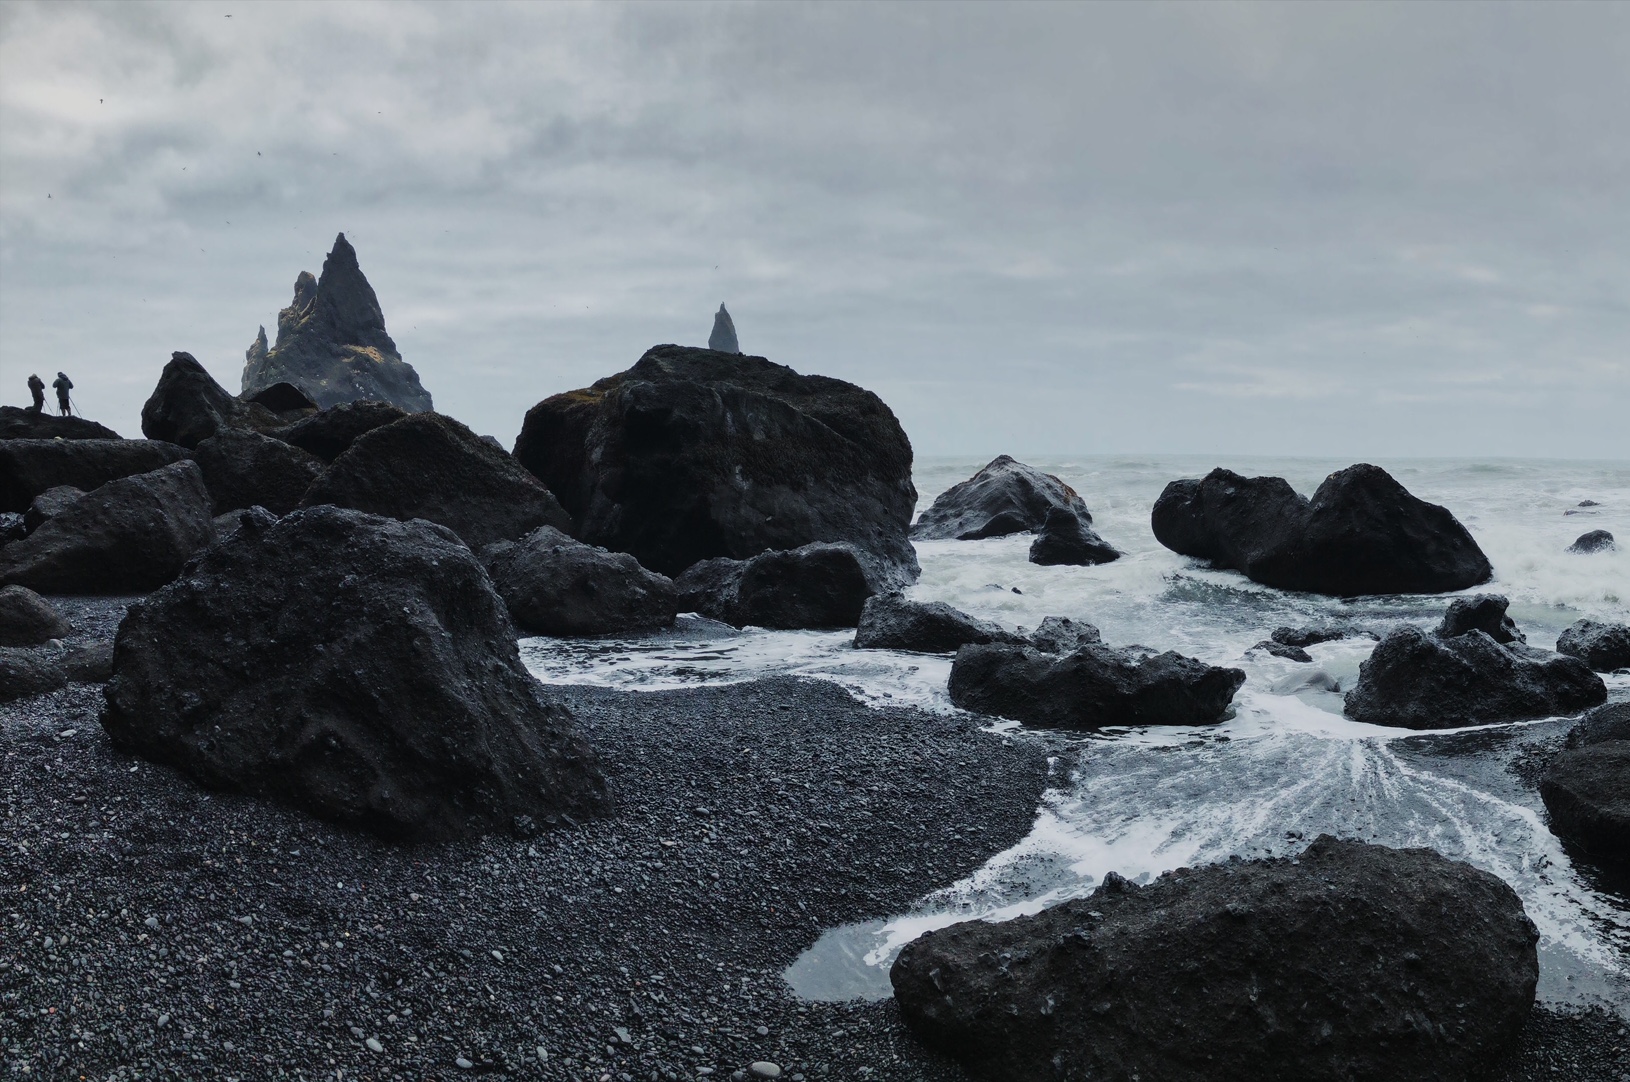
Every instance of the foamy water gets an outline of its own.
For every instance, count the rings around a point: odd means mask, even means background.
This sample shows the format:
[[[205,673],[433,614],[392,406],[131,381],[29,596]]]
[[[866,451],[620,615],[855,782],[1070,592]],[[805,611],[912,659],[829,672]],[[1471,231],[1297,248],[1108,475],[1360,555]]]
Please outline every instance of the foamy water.
[[[1297,851],[1321,831],[1400,846],[1424,845],[1492,872],[1514,886],[1541,933],[1541,999],[1561,1003],[1606,1002],[1630,1014],[1630,913],[1623,898],[1597,889],[1589,870],[1576,868],[1546,827],[1541,803],[1505,767],[1525,739],[1561,728],[1564,722],[1491,727],[1469,733],[1425,734],[1360,725],[1341,717],[1341,695],[1320,685],[1350,687],[1373,642],[1355,638],[1312,647],[1313,666],[1248,651],[1275,627],[1337,620],[1379,627],[1400,621],[1434,624],[1447,604],[1447,597],[1394,597],[1348,602],[1258,587],[1237,573],[1209,570],[1158,546],[1149,528],[1148,513],[1165,482],[1223,465],[1246,474],[1278,474],[1306,493],[1347,461],[1103,457],[1031,462],[1071,483],[1086,498],[1100,533],[1127,555],[1098,568],[1037,567],[1026,560],[1031,537],[917,544],[924,572],[911,597],[948,604],[1007,626],[1032,628],[1051,614],[1095,623],[1111,645],[1139,643],[1245,669],[1235,719],[1218,728],[1133,730],[1090,737],[1045,736],[1058,751],[1055,778],[1028,837],[962,882],[932,890],[908,914],[829,932],[788,975],[796,988],[816,998],[887,994],[886,967],[903,944],[930,928],[966,918],[1009,918],[1091,891],[1110,869],[1138,880],[1184,865]],[[1476,590],[1503,592],[1531,644],[1550,648],[1561,630],[1582,616],[1630,622],[1630,463],[1380,461],[1417,496],[1448,506],[1472,532],[1495,567],[1495,581]],[[674,688],[790,674],[835,681],[868,702],[946,711],[950,658],[852,649],[852,633],[742,631],[690,617],[664,635],[625,640],[526,640],[522,654],[540,680],[639,689]],[[975,460],[930,460],[917,466],[921,506],[984,464]],[[1579,556],[1564,551],[1576,536],[1605,528],[1621,539],[1618,552]],[[1630,674],[1607,678],[1613,697],[1630,697]]]

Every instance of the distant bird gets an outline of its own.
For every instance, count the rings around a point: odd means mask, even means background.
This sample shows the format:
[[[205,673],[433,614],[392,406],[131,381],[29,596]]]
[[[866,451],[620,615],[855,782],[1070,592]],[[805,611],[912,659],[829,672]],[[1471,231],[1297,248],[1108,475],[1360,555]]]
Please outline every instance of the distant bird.
[[[104,103],[105,100],[100,98],[99,99],[99,104]]]
[[[262,152],[257,151],[257,156],[262,156],[261,153]]]

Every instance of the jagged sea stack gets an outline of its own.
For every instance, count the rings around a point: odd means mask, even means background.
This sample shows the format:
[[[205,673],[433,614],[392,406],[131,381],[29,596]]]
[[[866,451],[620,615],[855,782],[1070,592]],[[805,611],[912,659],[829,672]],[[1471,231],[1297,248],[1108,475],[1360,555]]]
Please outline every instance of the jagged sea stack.
[[[341,232],[325,260],[320,279],[302,271],[296,281],[293,302],[279,313],[276,345],[268,349],[264,326],[247,352],[243,378],[243,394],[246,398],[280,382],[292,383],[323,408],[364,400],[388,402],[412,413],[432,410],[432,396],[424,389],[414,368],[402,359],[386,329],[378,298],[360,269],[355,251]]]
[[[739,342],[732,318],[726,309],[722,302],[715,316],[714,326],[709,339],[708,348],[714,350],[727,353],[740,354]]]

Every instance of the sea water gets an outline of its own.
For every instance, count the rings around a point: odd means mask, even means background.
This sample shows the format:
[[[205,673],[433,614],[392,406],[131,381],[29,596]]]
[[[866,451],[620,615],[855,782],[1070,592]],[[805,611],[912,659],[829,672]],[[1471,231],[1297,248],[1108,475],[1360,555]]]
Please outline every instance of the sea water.
[[[1126,555],[1096,567],[1040,567],[1027,562],[1030,537],[917,543],[923,574],[909,597],[942,602],[1010,628],[1033,628],[1051,614],[1091,622],[1109,643],[1169,649],[1247,672],[1231,721],[1211,727],[1127,729],[1077,737],[1050,733],[1055,775],[1028,836],[958,884],[924,884],[925,895],[910,911],[865,924],[829,930],[787,974],[796,991],[813,999],[887,996],[887,969],[900,947],[925,931],[963,919],[1008,919],[1092,891],[1109,870],[1143,882],[1178,866],[1297,852],[1321,832],[1399,846],[1428,846],[1498,875],[1515,889],[1541,933],[1541,1000],[1556,1003],[1605,1003],[1630,1016],[1630,906],[1588,867],[1577,867],[1546,827],[1540,800],[1508,767],[1535,738],[1567,727],[1557,719],[1429,734],[1357,724],[1342,717],[1342,692],[1350,689],[1374,642],[1361,636],[1310,647],[1313,664],[1291,662],[1249,649],[1278,626],[1341,622],[1381,628],[1399,621],[1434,626],[1447,604],[1447,596],[1400,596],[1346,601],[1272,589],[1171,553],[1154,541],[1149,511],[1165,483],[1222,465],[1246,474],[1281,475],[1306,494],[1347,460],[1104,456],[1032,460],[1031,464],[1063,478],[1085,498],[1101,535]],[[1581,617],[1630,622],[1630,462],[1386,460],[1378,462],[1418,497],[1449,507],[1472,533],[1494,566],[1494,581],[1470,592],[1502,592],[1531,645],[1551,647],[1562,630]],[[948,712],[949,657],[853,649],[853,633],[741,630],[685,616],[672,631],[636,639],[525,640],[522,655],[540,680],[646,690],[722,683],[786,674],[836,681],[865,701]],[[984,464],[977,460],[933,459],[917,463],[919,508]],[[1578,534],[1605,528],[1621,539],[1618,551],[1582,556],[1565,551]],[[1630,675],[1608,675],[1610,697],[1630,698]]]

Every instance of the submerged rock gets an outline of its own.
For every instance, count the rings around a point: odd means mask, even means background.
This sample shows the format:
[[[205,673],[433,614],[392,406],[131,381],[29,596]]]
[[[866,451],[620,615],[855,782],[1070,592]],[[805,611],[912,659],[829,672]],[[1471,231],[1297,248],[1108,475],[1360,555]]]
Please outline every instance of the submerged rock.
[[[1590,554],[1607,551],[1614,551],[1616,546],[1613,534],[1606,530],[1594,530],[1581,535],[1568,547],[1568,552],[1578,554]]]
[[[1483,631],[1474,629],[1449,639],[1430,635],[1411,625],[1392,629],[1360,667],[1359,681],[1345,697],[1344,713],[1356,720],[1373,724],[1421,729],[1440,729],[1570,714],[1605,701],[1606,685],[1578,659],[1514,643],[1503,646]]]
[[[323,463],[314,456],[279,439],[253,432],[227,429],[200,443],[194,455],[213,499],[213,514],[218,516],[232,510],[261,506],[278,515],[286,514],[298,507],[305,492],[323,470]]]
[[[360,436],[308,487],[302,505],[332,504],[404,520],[420,518],[449,527],[475,551],[495,542],[516,539],[544,525],[569,532],[573,524],[549,490],[510,456],[452,418],[427,411],[371,430]]]
[[[1250,648],[1253,651],[1260,651],[1283,659],[1301,663],[1311,663],[1313,659],[1303,648],[1283,643],[1271,639],[1260,641]]]
[[[67,485],[88,492],[112,480],[154,470],[189,457],[185,449],[173,444],[149,440],[91,439],[63,440],[51,439],[18,439],[0,441],[0,511],[25,512],[36,497],[51,489]]]
[[[483,549],[481,558],[516,624],[531,633],[554,636],[586,636],[649,631],[673,625],[678,609],[678,597],[671,579],[643,568],[632,556],[585,544],[552,527],[543,525],[518,541],[503,541]]]
[[[701,560],[719,557],[743,560],[769,550],[791,550],[815,542],[852,542],[897,589],[914,582],[919,566],[906,534],[917,496],[911,480],[912,447],[894,415],[876,395],[838,379],[802,375],[766,359],[663,344],[651,349],[628,371],[597,381],[592,387],[551,397],[531,409],[515,445],[515,457],[553,491],[577,523],[576,537],[593,544],[633,554],[643,566],[674,576]]]
[[[1174,652],[1153,654],[1139,648],[1115,649],[1099,643],[1089,643],[1066,655],[1049,654],[1031,647],[1000,644],[963,646],[957,653],[949,679],[949,695],[954,705],[980,713],[1004,717],[1041,727],[1086,730],[1111,726],[1211,724],[1222,720],[1234,694],[1246,679],[1243,670],[1218,668]]]
[[[523,815],[541,824],[563,813],[596,815],[608,806],[595,754],[577,734],[570,711],[549,699],[519,661],[513,624],[475,557],[450,531],[427,522],[401,522],[326,505],[301,511],[274,522],[251,521],[203,555],[186,577],[131,607],[118,632],[103,724],[117,746],[181,770],[208,787],[249,792],[396,839],[414,840],[509,828]]]
[[[913,538],[973,540],[1039,530],[1045,525],[1050,510],[1069,511],[1089,534],[1093,519],[1081,497],[1061,479],[1001,454],[969,478],[940,494],[910,530]]]
[[[78,594],[132,594],[153,590],[174,578],[193,554],[215,540],[210,497],[196,463],[183,460],[157,470],[111,481],[83,496],[22,539],[0,549],[0,584],[18,584],[47,593]]]
[[[1451,638],[1473,630],[1482,630],[1498,643],[1526,643],[1526,637],[1507,614],[1508,599],[1500,595],[1483,594],[1453,600],[1435,633],[1440,637]]]
[[[1101,539],[1090,527],[1083,525],[1079,516],[1066,508],[1053,507],[1049,510],[1041,530],[1031,545],[1028,556],[1029,562],[1040,565],[1062,565],[1085,566],[1110,562],[1119,558],[1120,553]]]
[[[715,316],[714,324],[708,342],[708,349],[733,354],[741,353],[733,320],[722,302]]]
[[[71,632],[71,626],[43,597],[26,587],[15,585],[0,587],[0,647],[36,646],[54,638],[62,638]]]
[[[30,408],[0,406],[0,440],[24,439],[39,440],[61,439],[66,440],[117,440],[121,438],[118,433],[94,421],[74,416],[64,417],[43,411],[37,412]]]
[[[866,600],[882,588],[868,577],[867,565],[854,545],[815,543],[791,550],[765,552],[745,561],[722,558],[698,562],[675,580],[681,611],[693,611],[737,627],[755,626],[776,629],[857,627]]]
[[[1170,482],[1156,503],[1150,520],[1157,539],[1171,550],[1243,572],[1252,580],[1277,588],[1343,596],[1398,593],[1439,593],[1464,589],[1487,581],[1493,570],[1473,538],[1447,509],[1418,500],[1379,467],[1361,463],[1329,475],[1309,501],[1299,495],[1280,477],[1249,478],[1218,468],[1202,479]]]
[[[1296,857],[1177,869],[1140,888],[1111,873],[1094,894],[1004,922],[971,921],[930,932],[904,948],[889,974],[906,1024],[928,1045],[958,1060],[975,1078],[1211,1082],[1281,1079],[1299,1082],[1431,1082],[1475,1076],[1513,1047],[1533,1005],[1538,975],[1537,932],[1514,891],[1499,878],[1426,849],[1393,849],[1325,835]]]
[[[861,612],[854,644],[858,649],[886,649],[930,653],[952,653],[964,644],[999,642],[1021,643],[1025,640],[993,623],[976,619],[942,602],[923,603],[906,600],[900,593],[886,593],[867,598]]]
[[[357,438],[375,429],[402,419],[409,415],[407,411],[385,402],[359,401],[325,409],[286,428],[276,430],[272,435],[306,451],[327,463],[331,463],[347,450]]]
[[[1558,652],[1577,658],[1596,672],[1610,672],[1630,667],[1630,625],[1581,619],[1565,629],[1557,641]]]
[[[377,296],[360,269],[354,249],[341,232],[325,260],[320,280],[303,271],[297,278],[292,304],[279,313],[276,345],[269,348],[263,326],[247,352],[241,391],[248,397],[283,381],[293,385],[319,406],[325,408],[360,400],[389,402],[411,413],[432,410],[432,396],[422,387],[416,370],[403,360],[387,331]]]
[[[1618,862],[1630,861],[1630,739],[1608,739],[1565,750],[1553,758],[1540,778],[1539,791],[1549,813],[1553,833],[1595,857]]]
[[[1295,628],[1284,626],[1274,629],[1270,636],[1272,641],[1288,646],[1302,648],[1361,635],[1373,638],[1379,638],[1372,632],[1347,626],[1329,625]]]
[[[287,424],[291,420],[256,402],[241,400],[225,390],[190,353],[175,352],[163,370],[157,386],[142,408],[142,431],[148,438],[192,448],[223,430],[240,429],[265,432]]]

